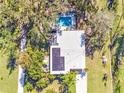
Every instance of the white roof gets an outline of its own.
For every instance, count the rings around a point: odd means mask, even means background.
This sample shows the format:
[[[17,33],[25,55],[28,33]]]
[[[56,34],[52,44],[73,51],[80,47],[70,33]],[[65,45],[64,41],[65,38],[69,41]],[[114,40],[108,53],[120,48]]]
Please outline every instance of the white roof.
[[[50,67],[50,73],[53,74],[64,74],[70,71],[70,69],[81,69],[85,68],[85,46],[84,37],[82,40],[82,36],[84,36],[84,31],[63,31],[60,36],[59,32],[57,35],[57,41],[58,45],[56,46],[51,46],[51,47],[50,51],[52,48],[59,47],[61,52],[59,53],[61,53],[60,56],[64,56],[65,60],[65,70],[63,71],[52,71],[52,66],[51,64]],[[52,64],[52,54],[50,57],[50,63]]]

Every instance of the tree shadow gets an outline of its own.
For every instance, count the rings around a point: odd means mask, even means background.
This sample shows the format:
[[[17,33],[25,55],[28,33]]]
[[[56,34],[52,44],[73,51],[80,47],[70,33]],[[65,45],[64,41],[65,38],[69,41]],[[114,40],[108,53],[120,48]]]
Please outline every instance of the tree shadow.
[[[121,64],[121,58],[123,57],[124,49],[123,50],[124,46],[124,43],[123,45],[124,41],[123,42],[124,38],[124,37],[119,37],[118,39],[117,37],[116,43],[118,43],[118,47],[116,48],[116,52],[114,56],[115,56],[115,65],[114,63],[115,69],[119,69],[119,68]]]
[[[40,50],[40,49],[44,49],[48,51],[49,47],[49,43],[45,40],[44,39],[42,35],[39,36],[38,33],[30,32],[32,33],[28,34],[27,39],[28,39],[30,44],[33,49],[37,49],[36,48]],[[33,33],[33,37],[32,35]]]
[[[112,63],[112,66],[113,66],[112,68],[113,68],[112,75],[113,76],[113,81],[114,81],[114,83],[117,85],[115,86],[115,91],[117,91],[116,93],[120,93],[120,80],[118,80],[118,77],[119,77],[119,70],[122,64],[122,58],[124,56],[123,53],[124,53],[124,37],[123,36],[121,36],[116,39],[116,42],[115,42],[117,45],[116,44],[117,47],[115,51],[115,55],[113,55],[115,57],[113,58],[113,63]],[[118,45],[118,46],[117,46]],[[117,80],[118,80],[118,81]],[[116,83],[117,82],[117,83]]]
[[[9,56],[8,60],[7,69],[9,69],[9,75],[11,75],[13,71],[16,67],[16,63],[15,65],[16,61],[16,59],[14,53],[14,52],[11,48],[10,50]]]

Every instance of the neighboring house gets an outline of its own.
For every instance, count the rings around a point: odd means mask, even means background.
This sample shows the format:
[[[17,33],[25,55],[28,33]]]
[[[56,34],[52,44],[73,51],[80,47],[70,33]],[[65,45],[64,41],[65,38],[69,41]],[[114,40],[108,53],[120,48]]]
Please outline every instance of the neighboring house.
[[[83,71],[81,70],[85,68],[85,44],[84,37],[84,33],[85,32],[76,30],[74,31],[62,31],[58,33],[55,34],[56,37],[53,42],[54,44],[51,45],[50,50],[50,73],[53,74],[65,74],[69,72],[71,70],[78,70]]]

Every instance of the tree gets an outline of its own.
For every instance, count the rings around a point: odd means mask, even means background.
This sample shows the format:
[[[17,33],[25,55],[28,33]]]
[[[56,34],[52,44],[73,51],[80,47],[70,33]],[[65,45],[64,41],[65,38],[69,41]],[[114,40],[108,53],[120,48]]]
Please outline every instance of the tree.
[[[41,40],[40,38],[42,37],[42,41],[45,40],[46,40],[46,34],[50,29],[50,25],[52,25],[56,21],[59,12],[63,12],[67,11],[67,9],[66,7],[62,7],[63,5],[61,1],[60,0],[56,0],[52,2],[51,2],[48,0],[34,0],[30,1],[20,0],[6,0],[0,4],[1,5],[0,20],[0,27],[3,33],[6,28],[7,32],[8,30],[13,33],[15,32],[15,29],[19,29],[17,30],[20,31],[20,32],[16,33],[20,35],[13,35],[16,36],[15,39],[11,39],[18,42],[15,42],[15,43],[19,42],[18,39],[20,38],[21,40],[22,36],[20,33],[23,30],[25,30],[27,32],[27,36],[29,31],[30,32],[31,29],[35,29],[31,31],[33,32],[31,33],[36,33],[40,40],[39,41]],[[27,38],[27,42],[31,39],[31,38]],[[34,35],[33,36],[32,34],[32,39],[34,39],[37,37],[33,37]],[[6,39],[9,41],[7,37]],[[19,49],[19,45],[17,48]],[[38,40],[38,38],[36,39]]]
[[[27,81],[33,83],[37,82],[40,78],[44,76],[43,72],[42,74],[42,69],[38,64],[34,63],[29,67],[31,68],[27,69],[26,76]]]
[[[32,62],[32,60],[28,54],[29,53],[23,52],[21,53],[20,53],[18,61],[17,59],[17,64],[21,65],[24,69],[25,69],[29,68]]]
[[[32,84],[28,82],[27,81],[26,87],[27,91],[32,91],[34,89]]]
[[[68,87],[72,86],[74,83],[76,79],[76,72],[71,72],[61,76],[60,77],[62,81],[61,82],[65,89],[64,90],[64,91],[68,91]]]
[[[35,89],[39,91],[46,87],[48,87],[46,86],[50,83],[52,83],[52,82],[55,78],[55,76],[51,75],[49,74],[51,73],[46,73],[44,70],[43,66],[41,65],[44,64],[40,61],[41,59],[40,60],[38,56],[37,58],[37,53],[33,58],[35,58],[35,60],[33,59],[31,60],[36,62],[33,62],[29,68],[27,69],[26,74],[25,85],[28,91],[29,89],[28,88],[29,84],[27,83],[30,83],[33,87]]]
[[[110,36],[111,46],[114,47],[114,45],[116,41],[116,40],[118,37],[118,36],[123,34],[123,30],[122,32],[123,28],[124,27],[120,27],[121,20],[123,19],[123,13],[121,16],[117,16],[114,21],[114,25],[113,23],[114,26],[112,30],[112,32],[110,32]]]
[[[53,89],[49,89],[45,92],[48,93],[55,93],[57,92]]]
[[[100,51],[103,47],[104,49],[110,39],[110,34],[113,28],[114,20],[116,15],[113,13],[111,13],[105,10],[101,10],[103,11],[99,11],[93,16],[92,17],[90,20],[91,22],[90,26],[92,30],[92,32],[90,36],[86,36],[86,43],[87,49],[86,53],[89,54],[88,52],[89,52],[88,50],[92,50],[90,51],[91,53],[92,54],[93,54],[92,52],[95,52],[96,49],[100,49]]]
[[[77,24],[77,28],[80,29],[84,29],[84,25],[87,24],[89,24],[89,18],[97,12],[96,3],[95,5],[96,0],[68,0],[68,2],[71,6],[71,9],[72,7],[75,12],[76,10]]]
[[[49,83],[48,78],[41,78],[36,84],[37,90],[40,90],[46,87],[47,87],[47,86]]]
[[[18,64],[22,64],[20,65],[24,68],[26,68],[26,74],[25,85],[26,85],[28,90],[31,91],[33,87],[35,90],[37,86],[38,87],[42,87],[44,83],[47,83],[43,81],[45,80],[49,81],[50,79],[51,81],[55,78],[51,75],[49,77],[49,74],[44,73],[42,61],[44,57],[44,51],[48,51],[45,49],[48,49],[47,44],[47,32],[49,32],[53,23],[55,23],[58,17],[58,13],[67,11],[67,7],[63,7],[63,4],[61,0],[57,0],[50,2],[52,1],[46,0],[5,0],[2,2],[0,2],[0,45],[0,49],[4,50],[4,52],[8,53],[12,48],[14,52],[15,55],[16,53],[19,55],[13,56],[17,58],[14,59],[19,59],[15,62]],[[23,37],[23,33],[21,32],[25,32],[26,34],[26,49],[28,49],[24,52],[20,52],[19,54],[20,47],[20,42]]]

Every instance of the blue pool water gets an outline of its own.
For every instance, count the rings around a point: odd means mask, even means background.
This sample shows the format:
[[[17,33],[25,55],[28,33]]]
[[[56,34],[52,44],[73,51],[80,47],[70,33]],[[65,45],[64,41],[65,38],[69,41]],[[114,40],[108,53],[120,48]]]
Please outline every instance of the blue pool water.
[[[57,23],[60,25],[58,26],[72,26],[73,25],[72,22],[72,17],[60,17]]]

